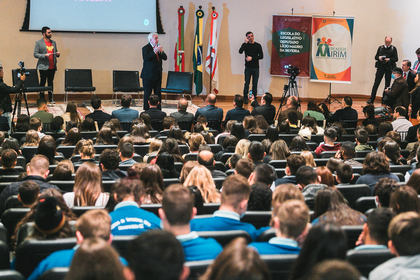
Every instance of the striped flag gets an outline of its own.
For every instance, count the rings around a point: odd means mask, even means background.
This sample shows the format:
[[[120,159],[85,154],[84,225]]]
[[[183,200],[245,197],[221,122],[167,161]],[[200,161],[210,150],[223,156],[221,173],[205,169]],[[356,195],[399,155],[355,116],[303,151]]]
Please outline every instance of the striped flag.
[[[217,50],[218,45],[217,34],[217,23],[218,13],[213,10],[211,16],[212,20],[211,21],[211,25],[209,41],[209,45],[207,50],[206,65],[205,63],[206,70],[210,75],[211,85],[210,83],[211,88],[210,91],[216,94],[219,92],[218,77],[218,73]]]
[[[203,87],[202,82],[203,68],[202,64],[203,60],[202,48],[203,26],[203,21],[204,13],[202,9],[201,11],[201,6],[199,6],[199,10],[196,11],[196,16],[197,20],[196,31],[194,41],[193,65],[194,69],[194,82],[196,86],[196,92],[197,96],[201,94]]]
[[[183,72],[185,71],[184,52],[184,18],[185,10],[182,5],[178,10],[178,31],[177,42],[175,46],[174,58],[175,60],[175,71],[178,72]]]

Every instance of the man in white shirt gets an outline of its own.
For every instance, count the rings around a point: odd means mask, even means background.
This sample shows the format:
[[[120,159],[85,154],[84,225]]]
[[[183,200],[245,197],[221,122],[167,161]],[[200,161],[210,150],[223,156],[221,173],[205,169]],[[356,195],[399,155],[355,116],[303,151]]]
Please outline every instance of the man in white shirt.
[[[408,130],[411,126],[412,128],[412,123],[406,119],[405,115],[406,117],[407,112],[405,108],[401,106],[397,106],[399,107],[395,108],[394,115],[394,121],[392,122],[393,130],[399,132],[408,132]]]

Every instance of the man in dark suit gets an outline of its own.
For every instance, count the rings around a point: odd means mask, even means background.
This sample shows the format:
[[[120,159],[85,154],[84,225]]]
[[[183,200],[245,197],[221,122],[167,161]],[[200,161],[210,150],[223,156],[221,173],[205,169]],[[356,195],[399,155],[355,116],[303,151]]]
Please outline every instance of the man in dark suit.
[[[251,113],[253,116],[260,115],[264,116],[265,120],[270,124],[273,124],[274,120],[273,122],[276,112],[276,108],[272,105],[271,104],[273,99],[272,95],[268,92],[266,92],[261,98],[261,105],[255,100],[252,101],[251,106],[255,108],[253,110]]]
[[[166,113],[157,108],[158,107],[160,103],[160,99],[158,95],[154,94],[150,96],[148,101],[149,105],[149,109],[143,112],[146,113],[150,116],[152,123],[154,122],[163,121],[163,118],[166,117]]]
[[[408,85],[408,87],[409,93],[415,86],[415,82],[414,80],[416,76],[411,70],[411,61],[409,60],[403,60],[401,68],[403,71],[403,78],[407,81]]]
[[[112,118],[116,118],[121,122],[130,122],[138,118],[140,113],[136,110],[128,108],[131,106],[132,96],[129,94],[124,94],[121,98],[121,104],[122,108],[117,110],[113,111],[111,116]]]
[[[188,102],[186,98],[183,97],[178,100],[178,106],[177,104],[178,111],[176,112],[171,113],[170,116],[174,118],[178,122],[193,122],[194,120],[194,115],[191,113],[187,112],[188,104]]]
[[[233,104],[235,108],[228,111],[226,115],[225,120],[226,124],[229,120],[236,120],[240,122],[242,122],[245,116],[251,115],[249,111],[243,108],[243,104],[244,100],[243,96],[237,94],[234,98]]]
[[[417,140],[417,131],[420,127],[420,111],[419,109],[416,113],[417,119],[418,122],[419,120],[419,124],[413,126],[408,129],[408,132],[405,140],[410,143],[412,142],[416,142]]]
[[[94,110],[95,111],[91,113],[87,115],[86,114],[86,118],[90,118],[99,123],[104,123],[112,118],[111,115],[106,113],[102,111],[101,104],[101,100],[99,97],[95,96],[96,97],[93,97],[91,101],[91,105]]]
[[[155,95],[159,96],[159,100],[161,100],[161,91],[162,69],[162,61],[167,60],[167,56],[163,50],[162,46],[159,45],[158,33],[150,33],[148,36],[149,43],[142,48],[143,64],[143,68],[141,73],[141,77],[143,82],[144,94],[144,110],[149,109],[149,105],[148,101],[150,96],[153,89]],[[157,109],[161,109],[160,103]]]
[[[215,106],[216,100],[216,95],[213,93],[209,93],[211,94],[207,95],[206,102],[206,106],[202,108],[198,108],[195,115],[195,119],[197,120],[199,116],[203,116],[206,117],[207,121],[212,123],[210,127],[214,129],[221,130],[220,125],[223,118],[223,109],[219,108]]]

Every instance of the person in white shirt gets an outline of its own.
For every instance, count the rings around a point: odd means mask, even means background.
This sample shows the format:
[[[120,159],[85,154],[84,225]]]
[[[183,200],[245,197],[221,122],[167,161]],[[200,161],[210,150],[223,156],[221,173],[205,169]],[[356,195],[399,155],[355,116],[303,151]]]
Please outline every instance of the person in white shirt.
[[[408,132],[408,129],[413,126],[411,122],[406,119],[407,112],[405,108],[401,106],[397,106],[399,107],[395,108],[394,115],[393,114],[394,119],[393,123],[392,121],[393,130],[399,132]]]

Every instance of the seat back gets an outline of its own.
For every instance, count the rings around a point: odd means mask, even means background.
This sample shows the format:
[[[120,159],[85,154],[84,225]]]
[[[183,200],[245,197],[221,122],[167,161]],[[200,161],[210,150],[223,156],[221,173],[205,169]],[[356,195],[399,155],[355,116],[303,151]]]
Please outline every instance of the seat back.
[[[221,189],[223,185],[223,183],[226,178],[222,177],[223,178],[213,178],[213,180],[217,189],[220,190],[221,190]]]
[[[181,130],[185,130],[189,132],[191,132],[192,124],[193,126],[193,121],[177,121],[178,125]]]
[[[132,235],[121,235],[119,236],[113,236],[113,239],[111,244],[117,251],[121,257],[126,258],[127,256],[127,250],[129,242],[136,238],[138,236]]]
[[[96,154],[100,154],[106,149],[117,149],[117,145],[93,145]]]
[[[79,217],[85,213],[86,212],[90,210],[100,209],[104,209],[106,207],[102,206],[73,206],[71,209],[72,212],[78,217]]]
[[[258,242],[268,242],[271,238],[276,237],[275,233],[275,229],[273,228],[271,228],[261,233],[258,237]]]
[[[43,273],[38,279],[39,280],[64,280],[69,270],[69,267],[57,267],[50,269]]]
[[[29,277],[32,272],[40,262],[52,253],[56,251],[62,250],[69,249],[73,248],[76,244],[76,238],[62,238],[64,239],[46,240],[42,240],[30,239],[26,240],[19,245],[16,249],[16,256],[15,269],[21,273],[25,278]]]
[[[188,280],[198,280],[206,271],[209,265],[212,264],[213,260],[206,260],[202,261],[194,261],[186,262],[185,265],[189,267],[190,271],[190,273],[187,279]]]
[[[356,185],[337,186],[337,188],[347,200],[349,202],[349,206],[353,208],[356,201],[361,197],[366,196],[370,196],[371,194],[371,190],[369,186],[364,184],[359,184],[357,185]]]
[[[246,211],[244,216],[241,218],[241,222],[249,223],[253,225],[258,229],[262,227],[265,227],[269,225],[271,219],[272,213],[271,211]]]
[[[39,147],[31,146],[24,146],[26,147],[22,147],[21,150],[22,154],[28,163],[32,158],[33,158],[37,151],[37,148]]]
[[[220,203],[204,203],[203,206],[203,214],[208,214],[206,215],[212,214],[220,208]]]
[[[252,239],[248,232],[241,230],[234,230],[230,231],[197,231],[197,233],[200,237],[205,238],[212,238],[214,239],[220,244],[224,247],[229,244],[232,240],[238,237],[242,237],[245,238],[245,239],[248,244],[252,242]]]
[[[1,270],[0,273],[0,280],[25,280],[26,278],[20,273],[14,270],[6,269],[8,270]]]
[[[286,168],[287,162],[287,160],[271,160],[268,164],[274,167],[275,168]]]
[[[30,211],[30,208],[12,208],[7,210],[3,213],[1,217],[1,221],[7,230],[9,234],[8,241],[9,244],[10,242],[10,237],[14,234],[17,223]]]
[[[193,73],[189,72],[182,72],[168,71],[167,81],[166,85],[166,89],[179,90],[180,90],[185,94],[191,94],[192,92],[193,77]],[[162,89],[162,92],[165,92],[165,89]]]
[[[367,250],[349,250],[347,253],[347,260],[352,264],[360,271],[363,276],[368,277],[370,272],[379,265],[394,257],[388,249],[371,249]]]
[[[75,146],[60,146],[56,148],[57,152],[62,153],[65,158],[68,159],[72,156]]]
[[[263,259],[269,269],[271,276],[272,279],[288,279],[291,272],[292,267],[298,256],[299,255],[261,255],[262,261]]]
[[[264,134],[251,134],[248,136],[248,140],[252,142],[252,141],[256,141],[261,142],[266,138],[266,135]]]
[[[25,69],[25,72],[29,72],[30,74],[25,76],[27,77],[26,78],[24,82],[24,86],[23,91],[26,92],[35,92],[52,90],[52,86],[45,86],[41,87],[39,82],[38,73],[37,69]],[[17,76],[18,72],[19,74],[20,69],[13,69],[12,72],[13,85],[16,85],[19,80]]]
[[[153,213],[158,216],[159,216],[158,209],[162,208],[162,205],[160,204],[144,204],[140,206],[142,207],[141,208],[149,212]]]
[[[363,230],[363,225],[355,225],[353,226],[341,226],[341,227],[344,231],[346,233],[348,245],[348,250],[351,249],[355,248],[356,245],[355,244],[358,239],[360,235]]]
[[[65,90],[68,91],[76,91],[79,89],[88,87],[92,87],[92,70],[90,69],[65,69]],[[84,91],[86,90],[81,90]]]
[[[164,189],[165,189],[169,186],[173,184],[181,184],[181,181],[177,178],[165,178],[163,179],[164,185]]]
[[[5,205],[5,210],[12,208],[23,208],[23,206],[22,202],[18,199],[17,195],[14,195],[7,198]]]
[[[113,91],[116,92],[118,91],[123,92],[136,92],[140,91],[139,71],[127,71],[113,70]]]
[[[364,213],[368,210],[371,209],[376,208],[375,199],[377,199],[373,196],[368,196],[366,197],[362,197],[358,198],[354,205],[354,209],[362,213]]]

